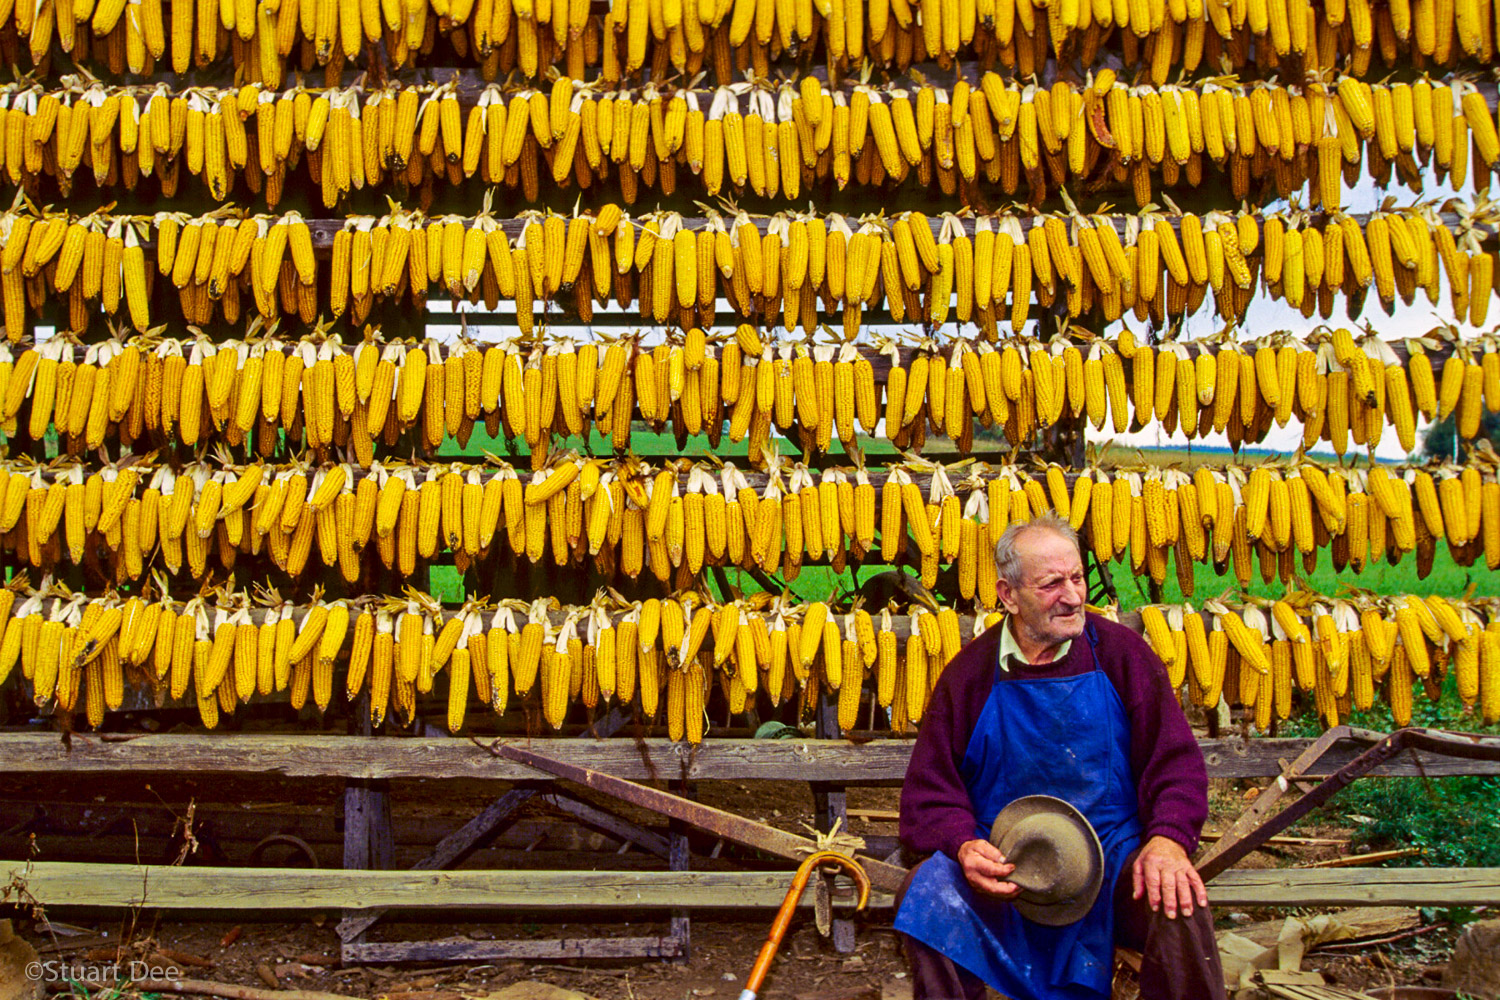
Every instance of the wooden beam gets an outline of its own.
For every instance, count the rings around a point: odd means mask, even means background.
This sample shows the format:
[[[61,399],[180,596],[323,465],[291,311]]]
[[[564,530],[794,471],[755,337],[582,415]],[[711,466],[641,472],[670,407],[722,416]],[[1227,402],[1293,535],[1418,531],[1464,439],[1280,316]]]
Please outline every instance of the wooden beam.
[[[187,773],[306,778],[328,777],[516,780],[550,780],[534,770],[496,756],[476,741],[442,737],[405,738],[301,734],[158,734],[118,740],[74,732],[69,748],[53,733],[16,732],[0,734],[0,773]],[[912,745],[910,740],[882,739],[862,743],[828,739],[761,740],[712,738],[697,748],[663,739],[547,740],[547,754],[631,780],[778,780],[823,781],[862,786],[899,784],[903,780]],[[1210,778],[1262,778],[1280,775],[1283,761],[1294,759],[1311,741],[1303,739],[1200,740]],[[1407,754],[1370,773],[1377,776],[1500,775],[1498,763]],[[1357,756],[1363,745],[1347,742],[1334,746],[1308,773],[1309,778],[1327,776]]]
[[[124,844],[136,838],[141,846],[140,860],[149,862],[151,845],[163,845],[175,839],[176,817],[158,801],[143,801],[132,795],[107,802],[63,802],[32,798],[13,789],[0,802],[0,815],[9,826],[0,835],[0,858],[27,858],[24,844],[33,832],[41,844],[119,837]],[[237,803],[199,801],[196,805],[195,827],[201,831],[207,824],[213,838],[238,859],[255,843],[272,834],[291,834],[319,848],[320,857],[340,857],[343,841],[337,810],[328,806],[302,807],[289,803],[274,803],[251,810]],[[391,832],[398,849],[419,850],[423,853],[390,867],[407,867],[468,821],[470,816],[449,812],[429,817],[394,815]],[[490,848],[521,848],[534,841],[540,831],[555,830],[547,849],[585,850],[596,835],[550,817],[522,820],[491,838]],[[276,794],[267,786],[265,798]]]
[[[595,909],[694,908],[773,909],[782,905],[791,871],[748,872],[459,870],[453,871],[382,871],[156,866],[54,862],[6,862],[0,865],[6,885],[0,902],[34,902],[41,905],[138,906],[203,910],[298,910],[392,908],[434,910],[499,908],[564,913]],[[834,901],[854,903],[852,881],[839,880],[846,889]],[[811,893],[803,905],[812,906]]]
[[[524,868],[528,869],[603,868],[637,871],[660,870],[664,862],[643,851],[619,852],[618,845],[605,835],[576,826],[566,818],[552,816],[550,827],[539,821],[524,822],[501,835],[511,846],[478,848],[463,864],[472,869]],[[52,835],[37,835],[34,854],[29,836],[0,837],[0,858],[14,863],[29,857],[39,860],[100,863],[170,864],[177,856],[176,845],[163,840],[149,842],[127,835],[97,837]],[[188,863],[242,864],[259,866],[312,867],[304,854],[290,843],[269,845],[256,859],[249,856],[250,841],[238,841],[223,859],[195,854]],[[719,858],[694,858],[705,870],[732,871],[748,866],[759,869],[767,867],[743,851],[721,851]],[[397,844],[390,870],[409,869],[429,853],[430,846]],[[312,844],[320,867],[340,867],[341,857],[337,846]],[[864,836],[882,858],[896,848],[895,836]],[[551,837],[554,829],[576,843],[573,847],[548,844],[526,851],[528,844]],[[581,844],[576,842],[580,837],[594,837],[609,843]],[[705,837],[702,849],[709,850],[713,842]],[[529,839],[514,846],[523,834]]]
[[[2,876],[10,883],[3,901],[16,902],[18,885],[41,905],[138,906],[203,910],[302,910],[384,906],[426,910],[523,908],[561,914],[586,909],[702,908],[773,909],[782,904],[789,872],[450,871],[446,872],[355,871],[41,863],[7,863]],[[1412,869],[1238,869],[1225,872],[1208,884],[1210,900],[1214,906],[1463,906],[1500,905],[1500,868]],[[873,893],[869,904],[880,909],[892,906],[891,893]],[[852,891],[836,896],[838,902],[852,902]]]
[[[488,962],[506,960],[565,960],[643,958],[675,958],[682,954],[683,946],[671,936],[655,936],[566,939],[528,939],[477,941],[462,937],[422,941],[345,943],[342,948],[342,957],[345,963],[385,964],[403,962]]]
[[[1500,904],[1500,868],[1445,869],[1441,868],[1407,868],[1399,869],[1233,869],[1218,876],[1207,885],[1212,906],[1298,907],[1303,906],[1471,906]]]

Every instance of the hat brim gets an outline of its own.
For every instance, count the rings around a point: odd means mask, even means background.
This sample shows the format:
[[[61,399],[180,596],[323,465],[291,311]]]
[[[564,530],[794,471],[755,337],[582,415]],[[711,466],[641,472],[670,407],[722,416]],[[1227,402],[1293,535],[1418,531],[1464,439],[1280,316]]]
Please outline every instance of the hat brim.
[[[1019,896],[1010,902],[1022,916],[1033,922],[1048,926],[1065,926],[1081,920],[1092,908],[1103,884],[1103,851],[1097,834],[1085,816],[1067,800],[1047,795],[1031,795],[1016,799],[1006,805],[997,816],[991,828],[990,842],[998,847],[1010,830],[1024,819],[1041,814],[1060,815],[1075,825],[1090,846],[1091,871],[1089,881],[1083,892],[1066,900],[1053,903],[1041,903]]]

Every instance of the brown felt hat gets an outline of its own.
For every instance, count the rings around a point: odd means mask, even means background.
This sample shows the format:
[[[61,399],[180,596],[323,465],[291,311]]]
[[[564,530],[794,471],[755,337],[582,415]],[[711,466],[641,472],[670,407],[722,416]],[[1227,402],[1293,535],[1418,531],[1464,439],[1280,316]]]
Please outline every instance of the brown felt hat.
[[[1022,887],[1012,903],[1025,918],[1042,925],[1061,926],[1077,922],[1091,910],[1103,883],[1103,859],[1101,843],[1087,819],[1068,802],[1051,796],[1037,795],[1018,798],[1004,807],[993,823],[990,840],[1016,869],[1006,880]]]

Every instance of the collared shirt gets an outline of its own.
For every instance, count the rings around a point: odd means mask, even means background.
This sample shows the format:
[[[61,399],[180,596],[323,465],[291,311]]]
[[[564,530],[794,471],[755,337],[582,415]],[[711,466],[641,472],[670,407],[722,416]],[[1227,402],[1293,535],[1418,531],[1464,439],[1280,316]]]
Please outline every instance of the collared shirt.
[[[1011,620],[1008,615],[1001,625],[1002,631],[998,650],[999,666],[1002,671],[1010,671],[1012,657],[1020,665],[1032,665],[1022,651],[1011,629]],[[1065,640],[1058,648],[1051,662],[1059,662],[1065,658],[1071,646],[1071,640]]]

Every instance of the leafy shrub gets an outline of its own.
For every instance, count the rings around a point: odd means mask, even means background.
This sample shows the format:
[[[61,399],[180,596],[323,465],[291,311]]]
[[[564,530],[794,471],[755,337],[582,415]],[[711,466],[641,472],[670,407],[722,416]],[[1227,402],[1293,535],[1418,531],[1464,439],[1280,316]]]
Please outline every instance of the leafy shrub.
[[[1396,866],[1461,867],[1500,867],[1500,776],[1446,776],[1433,778],[1409,777],[1363,777],[1336,794],[1332,800],[1303,821],[1310,824],[1336,824],[1353,828],[1351,849],[1358,851],[1422,847],[1426,853],[1389,862]],[[1445,679],[1442,699],[1434,705],[1419,691],[1414,693],[1412,726],[1500,734],[1500,726],[1482,727],[1478,716],[1461,709],[1451,674]],[[1354,712],[1348,724],[1387,733],[1396,728],[1387,706],[1379,702],[1368,712]],[[1304,717],[1299,724],[1282,729],[1281,736],[1316,736],[1321,729]]]

